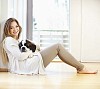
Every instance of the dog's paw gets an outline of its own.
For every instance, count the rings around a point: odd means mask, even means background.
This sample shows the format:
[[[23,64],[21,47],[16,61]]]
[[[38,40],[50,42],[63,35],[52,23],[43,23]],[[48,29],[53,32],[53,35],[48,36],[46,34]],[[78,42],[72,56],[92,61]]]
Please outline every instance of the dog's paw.
[[[32,53],[27,57],[31,58],[35,55]]]
[[[27,54],[28,54],[28,58],[32,58],[34,55],[35,54],[31,51],[28,51]]]

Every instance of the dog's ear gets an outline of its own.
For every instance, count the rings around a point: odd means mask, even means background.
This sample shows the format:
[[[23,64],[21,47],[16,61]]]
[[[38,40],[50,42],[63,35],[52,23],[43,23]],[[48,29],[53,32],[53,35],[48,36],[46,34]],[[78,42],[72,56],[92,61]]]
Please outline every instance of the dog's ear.
[[[32,42],[30,40],[26,40],[26,43],[28,43],[28,47],[33,51],[31,52],[35,52],[36,48],[36,45]]]
[[[32,52],[35,52],[36,48],[36,45],[32,44],[31,47]]]
[[[34,44],[35,45],[33,42],[27,39],[26,38],[26,43],[30,44]]]

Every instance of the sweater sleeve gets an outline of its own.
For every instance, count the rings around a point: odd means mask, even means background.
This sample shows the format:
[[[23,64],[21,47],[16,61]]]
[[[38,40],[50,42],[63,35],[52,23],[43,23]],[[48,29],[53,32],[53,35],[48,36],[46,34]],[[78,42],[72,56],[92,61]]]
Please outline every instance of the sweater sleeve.
[[[24,60],[28,58],[28,57],[32,52],[31,51],[25,52],[20,52],[18,45],[18,42],[11,37],[7,37],[4,41],[4,49],[6,50],[7,54],[9,54],[13,55],[16,59],[20,60]]]

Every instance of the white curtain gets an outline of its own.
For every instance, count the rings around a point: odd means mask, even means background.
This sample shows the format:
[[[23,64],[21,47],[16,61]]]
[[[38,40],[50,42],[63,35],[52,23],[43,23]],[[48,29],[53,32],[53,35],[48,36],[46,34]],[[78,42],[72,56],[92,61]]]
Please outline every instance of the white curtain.
[[[69,0],[33,0],[33,41],[38,42],[36,43],[40,44],[41,48],[45,48],[45,47],[58,42],[63,44],[66,48],[67,49],[69,49]]]
[[[13,17],[17,19],[22,27],[23,31],[22,32],[21,39],[24,38],[26,38],[26,15],[27,9],[26,11],[27,5],[26,1],[27,2],[26,0],[0,0],[0,41],[1,43],[3,33],[3,29],[5,21],[9,18]],[[6,66],[2,64],[2,61],[0,56],[0,67],[4,67]]]

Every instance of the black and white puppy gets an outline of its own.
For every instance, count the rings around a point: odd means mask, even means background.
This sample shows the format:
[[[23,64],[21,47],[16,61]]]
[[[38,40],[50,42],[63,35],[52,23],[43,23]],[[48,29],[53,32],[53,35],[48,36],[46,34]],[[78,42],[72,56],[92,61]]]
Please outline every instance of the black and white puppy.
[[[26,39],[27,40],[21,40],[23,41],[19,42],[19,48],[21,52],[26,52],[31,50],[33,52],[37,51],[35,50],[37,49],[35,44],[30,41]]]

